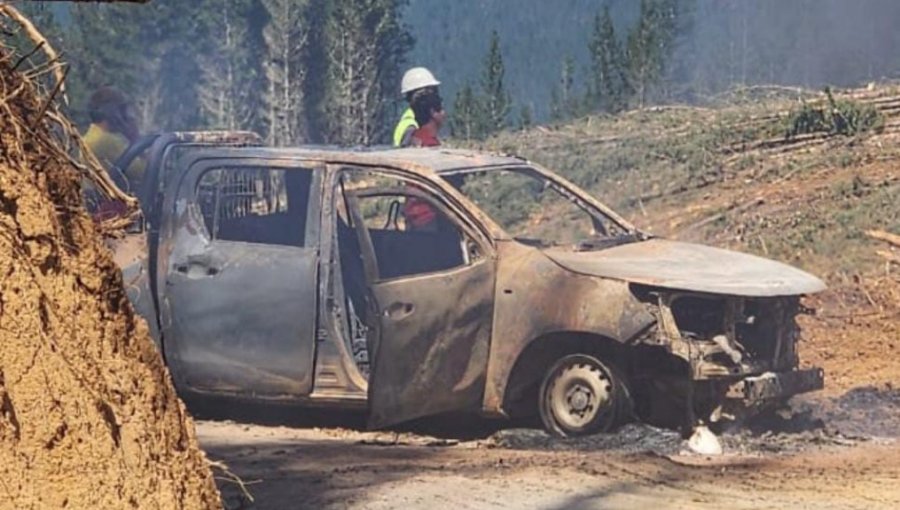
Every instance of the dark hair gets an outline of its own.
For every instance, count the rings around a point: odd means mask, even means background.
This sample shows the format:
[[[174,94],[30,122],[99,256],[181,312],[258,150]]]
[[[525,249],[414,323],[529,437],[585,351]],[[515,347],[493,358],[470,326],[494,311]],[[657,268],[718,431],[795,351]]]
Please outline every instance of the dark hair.
[[[408,104],[412,105],[416,98],[428,94],[438,94],[438,86],[428,86],[421,88],[412,90],[406,93],[405,98]]]
[[[440,111],[443,109],[442,105],[442,101],[440,97],[437,93],[429,93],[416,96],[411,106],[415,116],[416,121],[420,127],[429,122],[432,118],[432,112]]]
[[[96,90],[90,97],[88,103],[88,112],[92,123],[107,122],[113,131],[123,134],[133,143],[138,136],[136,124],[129,110],[130,106],[130,101],[126,95],[114,87],[105,86]]]
[[[98,89],[90,96],[88,104],[88,110],[92,122],[97,122],[108,121],[117,112],[128,105],[129,101],[123,93],[115,88],[106,86]]]

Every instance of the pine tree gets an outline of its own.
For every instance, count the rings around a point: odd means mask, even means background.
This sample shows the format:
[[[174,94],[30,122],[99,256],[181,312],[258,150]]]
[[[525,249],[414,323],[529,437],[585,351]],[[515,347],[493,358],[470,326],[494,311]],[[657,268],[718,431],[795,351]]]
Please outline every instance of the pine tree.
[[[562,66],[559,84],[551,93],[551,118],[554,120],[564,120],[572,118],[580,114],[580,102],[575,91],[575,60],[570,56],[566,56],[563,61]]]
[[[480,139],[484,137],[483,107],[481,103],[481,99],[476,94],[470,83],[466,83],[457,93],[454,102],[450,125],[451,131],[451,136],[464,139],[468,141],[475,139]]]
[[[534,117],[533,110],[532,106],[529,104],[525,104],[521,106],[519,117],[519,127],[522,131],[528,129],[533,126],[534,122],[533,117]]]
[[[505,69],[498,34],[496,30],[492,32],[488,54],[485,59],[482,78],[483,110],[486,134],[491,134],[507,127],[507,119],[511,108],[512,100],[505,87],[504,81]]]
[[[140,25],[134,23],[131,5],[98,5],[76,4],[71,7],[71,20],[74,30],[74,41],[70,47],[68,60],[72,66],[72,71],[67,81],[72,85],[72,111],[78,123],[86,123],[88,119],[86,106],[89,95],[97,88],[103,86],[114,86],[136,99],[146,97],[147,82],[141,80],[141,76],[146,76],[149,82],[153,75],[147,76],[147,69],[142,60],[134,55],[144,55],[139,50],[141,43]],[[143,111],[142,99],[137,108]]]
[[[641,0],[639,20],[628,36],[628,62],[630,81],[634,87],[640,107],[645,105],[652,87],[658,84],[673,53],[677,34],[677,0]]]
[[[400,68],[412,44],[412,38],[401,20],[401,12],[406,0],[332,0],[327,11],[323,43],[328,64],[323,106],[326,141],[350,145],[361,144],[366,145],[386,141],[390,132],[391,98],[395,97],[400,75]]]
[[[657,81],[662,97],[668,97],[670,90],[671,71],[675,65],[674,59],[679,39],[689,28],[689,11],[692,7],[693,0],[657,0],[657,27],[660,59],[659,70],[659,77]]]
[[[630,76],[635,86],[639,104],[643,108],[646,98],[647,88],[654,79],[658,58],[657,48],[654,39],[651,0],[641,0],[640,9],[640,16],[637,24],[630,33],[628,39],[628,56]]]
[[[111,5],[79,4],[71,6],[71,35],[67,45],[68,59],[73,66],[69,79],[74,117],[81,122],[88,120],[85,109],[88,96],[98,87],[108,85],[115,86],[134,99],[145,129],[183,129],[194,126],[199,120],[197,92],[200,73],[196,57],[199,45],[195,22],[202,13],[199,4],[182,2],[178,0],[156,0],[149,4],[141,6],[122,4]]]
[[[307,139],[307,120],[305,110],[305,90],[307,86],[307,58],[310,35],[310,25],[307,16],[308,2],[293,0],[261,0],[269,16],[269,20],[264,30],[267,55],[265,65],[267,84],[264,100],[266,121],[268,129],[267,138],[269,143],[276,146],[293,145]]]
[[[588,47],[591,60],[591,69],[592,75],[588,85],[587,101],[591,109],[613,112],[617,111],[624,107],[628,97],[631,93],[626,64],[621,45],[618,41],[608,3],[599,14],[595,17],[593,31]]]
[[[200,99],[202,77],[201,60],[197,57],[204,52],[205,40],[211,35],[202,33],[197,21],[203,17],[204,2],[184,2],[180,0],[156,0],[134,10],[135,22],[141,24],[143,31],[141,38],[143,48],[148,48],[145,54],[137,53],[138,58],[145,57],[150,75],[142,74],[142,80],[150,81],[153,85],[151,97],[153,101],[152,107],[144,114],[152,126],[161,130],[182,130],[200,127],[203,123]]]
[[[331,123],[325,114],[326,99],[328,95],[329,70],[331,65],[328,59],[327,34],[327,22],[329,14],[329,0],[307,0],[308,4],[305,10],[305,20],[309,28],[306,49],[305,67],[306,71],[303,104],[304,112],[307,122],[307,138],[310,143],[324,143],[329,140],[329,127]]]
[[[203,36],[201,48],[198,56],[201,73],[199,88],[200,107],[207,125],[214,128],[234,130],[239,129],[256,129],[260,124],[259,91],[262,87],[260,61],[253,52],[255,42],[250,23],[257,5],[253,0],[201,0],[200,5],[203,14],[200,20]]]
[[[554,87],[551,91],[550,104],[550,119],[553,121],[562,121],[565,117],[562,111],[560,92],[558,87]]]

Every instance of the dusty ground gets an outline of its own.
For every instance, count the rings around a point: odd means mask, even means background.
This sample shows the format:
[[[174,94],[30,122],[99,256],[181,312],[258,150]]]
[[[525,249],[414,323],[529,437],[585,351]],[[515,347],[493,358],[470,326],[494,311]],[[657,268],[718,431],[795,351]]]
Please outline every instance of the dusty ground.
[[[578,509],[641,508],[739,508],[894,509],[900,502],[900,393],[888,389],[860,388],[833,399],[821,397],[797,403],[794,418],[775,426],[775,431],[742,432],[723,436],[726,454],[716,459],[687,454],[677,433],[631,424],[616,435],[573,441],[550,440],[540,430],[491,428],[497,424],[475,423],[461,429],[475,437],[440,438],[422,433],[372,433],[289,418],[291,409],[263,419],[292,426],[240,423],[232,421],[202,421],[197,425],[201,443],[211,457],[225,461],[245,482],[255,501],[243,499],[236,483],[218,480],[228,508],[286,509],[291,508],[383,508],[478,509],[511,508]],[[253,410],[236,419],[260,418],[270,410]],[[353,424],[353,416],[335,421]]]

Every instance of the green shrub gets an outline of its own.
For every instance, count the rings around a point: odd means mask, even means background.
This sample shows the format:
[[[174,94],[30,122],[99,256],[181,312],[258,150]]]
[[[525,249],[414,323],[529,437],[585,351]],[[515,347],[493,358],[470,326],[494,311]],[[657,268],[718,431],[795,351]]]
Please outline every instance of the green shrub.
[[[826,101],[813,104],[803,102],[800,107],[789,114],[785,123],[785,137],[790,138],[802,134],[825,133],[848,136],[853,136],[864,132],[880,130],[884,124],[884,119],[880,112],[873,106],[856,101],[844,99],[836,100],[830,89],[826,88],[825,92],[827,97]]]

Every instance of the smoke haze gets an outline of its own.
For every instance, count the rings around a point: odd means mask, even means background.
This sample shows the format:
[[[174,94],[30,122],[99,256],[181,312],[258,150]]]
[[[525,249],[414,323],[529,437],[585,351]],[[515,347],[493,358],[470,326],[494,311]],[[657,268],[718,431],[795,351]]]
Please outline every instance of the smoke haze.
[[[896,77],[900,66],[900,0],[681,0],[686,14],[677,53],[670,64],[670,92],[675,100],[695,100],[739,84],[779,84],[819,88],[826,85],[851,86],[878,79]],[[445,84],[446,96],[451,96],[466,81],[477,82],[492,29],[499,32],[506,65],[508,86],[516,103],[531,105],[541,118],[546,116],[552,88],[559,82],[563,59],[571,55],[578,65],[577,83],[583,79],[590,64],[587,48],[594,18],[605,2],[584,0],[458,0],[450,3],[442,0],[411,0],[406,18],[417,41],[410,64],[432,66]],[[609,0],[620,41],[637,18],[640,2],[636,0]]]

